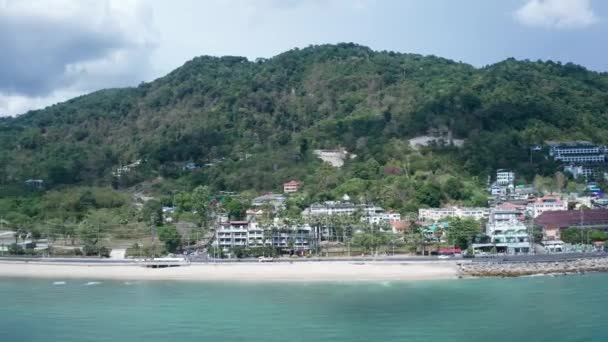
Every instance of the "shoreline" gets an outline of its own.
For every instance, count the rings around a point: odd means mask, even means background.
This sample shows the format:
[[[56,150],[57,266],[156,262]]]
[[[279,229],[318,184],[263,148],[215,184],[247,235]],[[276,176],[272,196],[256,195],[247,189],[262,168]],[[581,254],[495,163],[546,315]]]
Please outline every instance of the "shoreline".
[[[2,261],[0,265],[0,278],[30,278],[60,280],[74,279],[150,281],[184,281],[271,282],[336,282],[403,281],[438,280],[459,279],[460,271],[456,262],[364,262],[360,263],[350,262],[340,262],[262,263],[240,264],[192,264],[185,266],[165,268],[146,268],[138,265],[90,264],[37,263]]]

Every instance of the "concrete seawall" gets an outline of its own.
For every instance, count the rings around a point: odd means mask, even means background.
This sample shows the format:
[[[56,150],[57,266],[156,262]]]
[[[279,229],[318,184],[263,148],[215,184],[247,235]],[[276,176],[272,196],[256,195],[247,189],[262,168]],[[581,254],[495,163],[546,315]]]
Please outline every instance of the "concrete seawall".
[[[485,262],[481,263],[477,262],[459,264],[460,272],[463,277],[514,277],[531,275],[554,274],[570,274],[590,272],[608,272],[608,258],[588,258],[584,259],[544,262]]]

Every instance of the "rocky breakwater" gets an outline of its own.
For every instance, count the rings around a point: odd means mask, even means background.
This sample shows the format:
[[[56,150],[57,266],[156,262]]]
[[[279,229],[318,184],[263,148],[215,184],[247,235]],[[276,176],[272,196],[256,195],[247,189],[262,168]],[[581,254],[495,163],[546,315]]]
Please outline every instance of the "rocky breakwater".
[[[608,272],[608,258],[590,258],[588,259],[582,259],[558,261],[546,262],[479,262],[463,263],[459,264],[460,271],[462,277],[512,277],[549,274],[572,274],[590,272]]]

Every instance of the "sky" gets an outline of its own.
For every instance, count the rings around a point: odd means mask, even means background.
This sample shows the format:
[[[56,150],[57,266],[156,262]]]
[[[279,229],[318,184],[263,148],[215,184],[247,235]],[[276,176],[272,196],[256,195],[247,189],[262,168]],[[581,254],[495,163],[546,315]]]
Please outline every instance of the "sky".
[[[608,71],[608,1],[595,0],[278,0],[30,0],[0,0],[0,116],[14,116],[104,88],[132,86],[161,77],[197,55],[236,55],[251,58],[270,57],[293,48],[326,43],[353,42],[376,49],[440,56],[482,67],[509,58],[573,62],[597,71]]]

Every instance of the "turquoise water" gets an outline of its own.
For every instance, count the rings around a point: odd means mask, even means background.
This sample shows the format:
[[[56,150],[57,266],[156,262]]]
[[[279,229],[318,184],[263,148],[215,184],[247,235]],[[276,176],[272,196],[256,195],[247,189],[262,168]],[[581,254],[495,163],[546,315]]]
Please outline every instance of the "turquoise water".
[[[595,274],[582,276],[418,282],[406,283],[389,282],[358,284],[339,283],[325,284],[274,283],[264,284],[185,283],[181,282],[126,282],[109,281],[98,283],[71,280],[63,284],[53,284],[53,281],[0,279],[0,341],[114,341],[178,342],[205,341],[491,341],[608,341],[606,321],[608,274]]]

